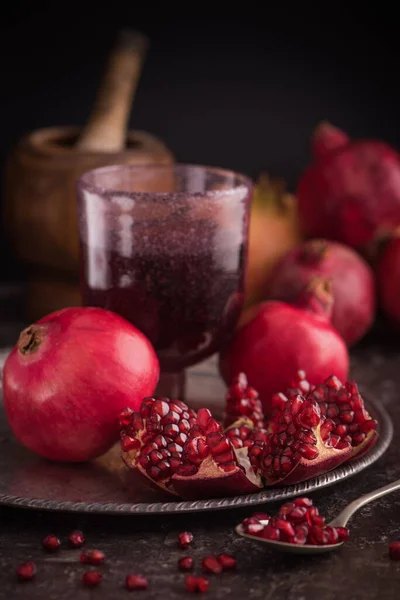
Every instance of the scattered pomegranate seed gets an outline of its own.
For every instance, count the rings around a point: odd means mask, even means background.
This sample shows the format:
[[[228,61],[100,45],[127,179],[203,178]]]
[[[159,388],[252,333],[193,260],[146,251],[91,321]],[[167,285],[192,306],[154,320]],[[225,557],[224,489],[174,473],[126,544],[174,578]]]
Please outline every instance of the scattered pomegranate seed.
[[[197,577],[192,575],[188,575],[185,579],[185,583],[186,587],[189,592],[207,592],[209,587],[209,582],[206,578],[202,577]]]
[[[399,541],[395,541],[390,544],[389,549],[389,554],[391,559],[394,560],[400,560],[400,543]]]
[[[207,572],[211,573],[218,574],[222,572],[222,565],[216,556],[212,555],[207,555],[209,556],[204,557],[202,561],[202,566],[203,572]]]
[[[17,568],[16,573],[17,576],[20,581],[27,581],[31,580],[35,577],[36,573],[36,565],[33,561],[29,561],[22,564]]]
[[[236,564],[237,562],[235,557],[228,554],[223,553],[218,556],[218,559],[221,565],[223,570],[231,570],[236,568]]]
[[[104,562],[105,556],[103,552],[99,550],[86,550],[81,554],[80,561],[83,563],[89,564],[96,565],[100,564]]]
[[[138,574],[130,574],[126,576],[125,585],[126,589],[130,591],[139,590],[143,590],[147,589],[148,585],[148,579],[145,577]]]
[[[179,558],[178,564],[179,568],[184,571],[188,571],[192,570],[194,565],[194,561],[192,557],[184,557],[180,559]]]
[[[192,542],[194,538],[193,534],[190,532],[185,531],[178,534],[178,541],[179,545],[182,549],[186,549]]]
[[[320,515],[317,507],[313,506],[312,500],[307,498],[299,498],[294,501],[282,505],[276,517],[271,518],[262,513],[256,513],[242,522],[243,530],[248,534],[265,539],[281,541],[301,545],[307,544],[316,545],[328,545],[346,541],[349,537],[349,529],[342,527],[333,527],[326,525],[324,517]]]
[[[68,536],[68,539],[71,546],[75,548],[80,548],[85,542],[85,540],[83,532],[79,530],[74,530],[76,531],[72,531]]]
[[[56,536],[52,534],[47,536],[42,540],[42,545],[45,550],[49,552],[53,552],[57,551],[60,547],[61,543],[60,539]]]
[[[86,571],[82,576],[82,581],[85,586],[93,587],[98,585],[101,583],[102,579],[102,575],[100,572],[96,571]]]

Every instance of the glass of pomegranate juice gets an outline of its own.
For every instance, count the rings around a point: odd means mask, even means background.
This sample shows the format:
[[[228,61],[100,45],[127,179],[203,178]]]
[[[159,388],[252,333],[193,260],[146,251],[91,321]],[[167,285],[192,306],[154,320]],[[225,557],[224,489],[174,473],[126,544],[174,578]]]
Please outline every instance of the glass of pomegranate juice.
[[[77,182],[81,263],[81,289],[84,304],[108,309],[121,315],[146,334],[154,346],[159,357],[162,373],[157,394],[184,397],[184,369],[217,352],[233,333],[243,304],[249,213],[252,184],[244,175],[216,168],[187,165],[114,166],[95,169],[84,174]]]

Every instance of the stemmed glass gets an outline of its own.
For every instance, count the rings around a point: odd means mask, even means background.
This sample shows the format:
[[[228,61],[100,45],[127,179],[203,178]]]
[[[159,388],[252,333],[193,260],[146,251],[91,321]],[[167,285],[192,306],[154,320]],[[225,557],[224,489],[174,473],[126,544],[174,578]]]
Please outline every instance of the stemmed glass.
[[[109,309],[121,315],[145,333],[154,345],[160,361],[161,375],[157,394],[183,398],[184,394],[184,369],[217,352],[233,333],[243,305],[245,269],[247,249],[249,211],[252,189],[251,181],[243,175],[217,168],[178,164],[163,166],[111,166],[86,172],[77,182],[80,244],[81,248],[81,289],[84,304]]]

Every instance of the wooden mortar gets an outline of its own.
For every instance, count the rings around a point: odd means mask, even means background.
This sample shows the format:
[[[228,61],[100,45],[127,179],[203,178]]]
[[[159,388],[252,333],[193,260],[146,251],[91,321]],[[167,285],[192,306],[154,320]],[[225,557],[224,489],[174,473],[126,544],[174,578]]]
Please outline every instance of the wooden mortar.
[[[29,281],[27,299],[27,318],[36,319],[53,310],[80,303],[79,286],[79,248],[75,184],[78,177],[89,169],[112,164],[141,164],[150,163],[169,164],[174,161],[173,155],[162,141],[153,135],[140,131],[126,131],[134,94],[138,83],[148,41],[139,33],[127,31],[122,34],[111,56],[91,115],[85,127],[54,127],[38,130],[25,136],[14,149],[7,161],[4,180],[5,222],[15,253],[27,267]]]

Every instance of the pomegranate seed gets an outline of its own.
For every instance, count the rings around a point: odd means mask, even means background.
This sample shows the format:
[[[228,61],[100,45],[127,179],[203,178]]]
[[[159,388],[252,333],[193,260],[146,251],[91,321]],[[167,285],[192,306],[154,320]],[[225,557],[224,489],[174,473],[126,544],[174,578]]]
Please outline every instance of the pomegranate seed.
[[[133,412],[131,408],[127,407],[121,411],[119,416],[120,426],[122,427],[127,426],[130,424]]]
[[[51,534],[51,535],[46,536],[42,541],[42,545],[45,550],[49,552],[53,552],[57,551],[60,547],[61,543],[60,539],[56,536]]]
[[[391,559],[394,560],[400,560],[400,543],[399,541],[395,541],[390,544],[389,549],[389,554]]]
[[[245,527],[245,531],[250,535],[256,535],[263,530],[264,527],[265,526],[260,523],[251,523],[246,526]]]
[[[179,545],[182,549],[186,549],[192,542],[194,538],[193,534],[190,532],[185,531],[178,534],[178,541]]]
[[[337,527],[336,530],[337,533],[340,541],[344,542],[348,540],[349,536],[349,531],[347,528],[343,527]]]
[[[253,514],[251,518],[260,521],[268,521],[270,520],[270,516],[266,513],[261,512],[257,512]]]
[[[85,542],[85,540],[83,532],[79,530],[75,530],[77,531],[72,531],[68,536],[68,538],[69,542],[72,547],[77,548],[81,547]]]
[[[148,585],[148,579],[145,577],[138,574],[130,574],[126,576],[125,585],[126,589],[130,591],[139,590],[143,590],[147,589]]]
[[[82,581],[85,586],[93,587],[98,585],[101,583],[102,579],[102,575],[100,572],[96,571],[86,571],[82,576]]]
[[[222,572],[222,565],[219,561],[217,557],[213,555],[209,555],[205,557],[204,557],[202,561],[202,566],[203,572],[208,572],[216,574],[218,574]]]
[[[218,556],[218,559],[221,565],[223,570],[228,570],[235,569],[236,567],[236,562],[237,564],[236,558],[228,554],[223,553]]]
[[[288,516],[291,521],[302,521],[304,518],[307,512],[307,508],[303,506],[296,506],[291,512]]]
[[[188,571],[192,570],[194,565],[194,561],[192,557],[184,557],[180,559],[179,558],[178,564],[179,568],[183,571]]]
[[[190,592],[207,592],[209,587],[209,582],[206,578],[202,577],[196,577],[192,575],[188,575],[185,579],[185,583],[186,589]]]
[[[305,498],[298,498],[293,501],[293,503],[295,506],[299,506],[308,508],[312,506],[313,505],[313,501],[311,499],[307,498],[303,497]]]
[[[280,538],[280,533],[279,529],[276,528],[269,525],[268,525],[263,528],[263,529],[258,535],[263,538],[266,539],[275,540],[279,540]]]
[[[98,550],[86,550],[81,554],[80,561],[83,563],[89,564],[96,565],[103,563],[105,558],[105,554],[102,551]]]
[[[20,581],[27,581],[31,580],[35,577],[36,573],[36,565],[33,561],[29,561],[22,564],[17,568],[16,573],[17,576]]]

